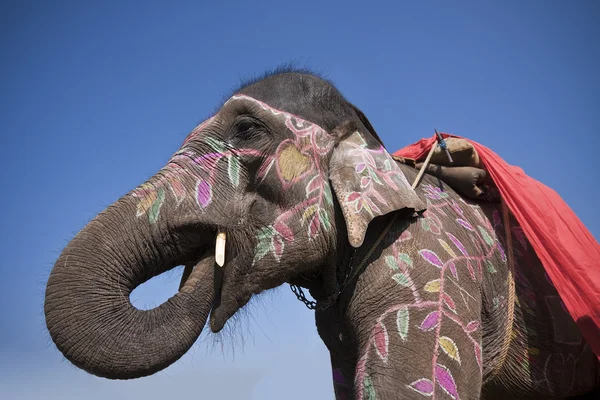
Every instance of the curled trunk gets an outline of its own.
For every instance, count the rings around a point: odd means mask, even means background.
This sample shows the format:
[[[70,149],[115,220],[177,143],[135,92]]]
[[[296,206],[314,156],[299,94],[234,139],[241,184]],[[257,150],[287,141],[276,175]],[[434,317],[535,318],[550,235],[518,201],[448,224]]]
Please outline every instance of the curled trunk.
[[[95,375],[113,379],[127,379],[150,375],[166,367],[181,357],[190,348],[201,333],[211,308],[214,296],[213,279],[215,256],[201,253],[206,249],[191,245],[183,235],[166,228],[165,224],[149,225],[146,220],[135,218],[135,206],[129,198],[123,198],[91,221],[66,247],[57,261],[48,280],[45,301],[45,312],[47,327],[54,342],[67,359],[77,366]],[[166,302],[152,310],[138,310],[131,304],[130,294],[137,286],[151,278],[178,265],[197,264],[181,290]]]

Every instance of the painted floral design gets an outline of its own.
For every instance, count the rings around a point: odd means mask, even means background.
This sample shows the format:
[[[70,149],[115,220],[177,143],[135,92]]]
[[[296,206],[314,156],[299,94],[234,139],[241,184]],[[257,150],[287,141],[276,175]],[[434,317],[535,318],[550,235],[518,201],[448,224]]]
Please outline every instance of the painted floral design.
[[[420,189],[424,196],[429,198],[428,209],[418,225],[440,246],[435,248],[422,248],[407,252],[411,245],[404,245],[401,238],[391,245],[389,254],[382,258],[390,271],[390,277],[400,290],[408,290],[412,299],[390,307],[377,318],[372,329],[369,344],[364,350],[356,367],[355,384],[358,391],[357,398],[373,398],[376,391],[368,374],[367,366],[372,357],[379,359],[384,365],[389,362],[389,346],[391,334],[402,341],[410,341],[412,335],[432,335],[434,345],[431,358],[431,371],[428,375],[416,376],[405,384],[407,388],[426,397],[434,396],[437,388],[454,400],[460,398],[459,389],[451,371],[461,368],[465,354],[470,353],[482,371],[482,359],[479,321],[464,319],[465,314],[457,312],[459,307],[467,309],[474,304],[474,298],[462,286],[462,274],[466,273],[467,279],[473,282],[481,282],[484,273],[496,274],[494,266],[498,261],[506,262],[506,254],[495,234],[495,230],[502,229],[499,213],[493,215],[494,226],[483,216],[477,206],[458,204],[445,193],[432,185],[422,184]],[[429,270],[434,278],[419,284],[412,278],[417,263],[423,268],[434,268],[438,273]],[[455,225],[446,227],[438,215],[444,216],[446,222],[450,215],[454,215]],[[465,238],[473,242],[468,247],[479,251],[470,255],[464,242]],[[442,329],[447,323],[459,329]],[[454,337],[441,332],[445,331],[454,332]],[[463,210],[466,205],[469,209],[468,213]],[[461,231],[460,240],[456,232]],[[454,234],[444,229],[451,229]]]

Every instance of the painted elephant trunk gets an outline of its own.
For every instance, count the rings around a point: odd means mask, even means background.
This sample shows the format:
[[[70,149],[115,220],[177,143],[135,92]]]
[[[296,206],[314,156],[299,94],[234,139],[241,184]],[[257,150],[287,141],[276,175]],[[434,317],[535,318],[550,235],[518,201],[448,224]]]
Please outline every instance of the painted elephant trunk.
[[[191,347],[202,331],[214,300],[214,255],[205,252],[206,248],[190,246],[190,239],[180,232],[173,232],[173,223],[149,224],[147,219],[136,217],[136,205],[131,196],[126,196],[107,208],[74,237],[61,254],[52,271],[48,281],[45,298],[45,313],[47,327],[54,342],[65,357],[77,366],[95,375],[112,379],[130,379],[150,375],[166,367],[177,360]],[[151,310],[139,310],[132,305],[129,296],[135,287],[161,273],[182,264],[197,265],[181,290],[166,302]]]

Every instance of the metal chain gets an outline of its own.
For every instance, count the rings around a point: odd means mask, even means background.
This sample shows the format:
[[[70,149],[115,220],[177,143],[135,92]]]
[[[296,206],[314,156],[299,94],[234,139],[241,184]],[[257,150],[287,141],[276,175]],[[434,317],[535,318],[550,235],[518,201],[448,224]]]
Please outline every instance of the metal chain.
[[[297,299],[304,303],[308,309],[313,310],[317,309],[316,308],[316,303],[315,301],[311,301],[307,299],[301,287],[294,285],[290,284],[290,287],[293,293],[296,295]]]

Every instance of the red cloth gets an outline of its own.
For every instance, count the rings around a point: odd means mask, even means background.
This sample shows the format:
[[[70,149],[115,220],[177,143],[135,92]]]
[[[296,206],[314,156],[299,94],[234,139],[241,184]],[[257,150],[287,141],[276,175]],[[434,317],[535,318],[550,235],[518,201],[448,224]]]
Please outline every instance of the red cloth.
[[[600,246],[594,237],[564,201],[555,191],[536,180],[526,175],[520,167],[510,165],[488,148],[467,138],[478,153],[486,169],[497,186],[501,195],[523,230],[556,288],[569,313],[577,323],[586,341],[600,359]],[[435,137],[423,139],[395,152],[394,155],[417,160],[424,158],[435,141]],[[442,133],[443,137],[460,137]]]

